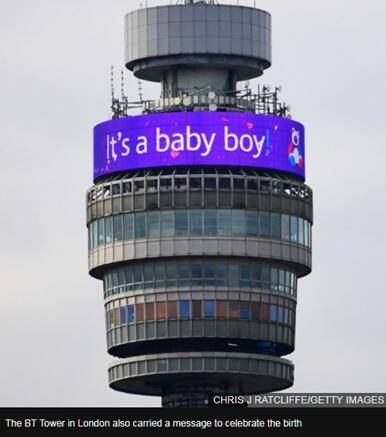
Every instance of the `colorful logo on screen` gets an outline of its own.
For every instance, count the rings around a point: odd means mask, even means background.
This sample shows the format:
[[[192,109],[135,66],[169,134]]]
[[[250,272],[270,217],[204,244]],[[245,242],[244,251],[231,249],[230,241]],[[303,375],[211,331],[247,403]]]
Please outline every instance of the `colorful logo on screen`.
[[[290,163],[293,167],[298,166],[296,167],[302,168],[303,166],[303,158],[299,151],[300,137],[300,132],[298,131],[294,128],[292,128],[292,140],[289,146],[288,151],[288,155]]]

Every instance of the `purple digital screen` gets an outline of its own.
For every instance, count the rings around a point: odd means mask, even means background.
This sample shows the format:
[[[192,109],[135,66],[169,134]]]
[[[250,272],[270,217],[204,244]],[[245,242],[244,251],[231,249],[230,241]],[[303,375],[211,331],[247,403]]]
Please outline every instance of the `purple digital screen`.
[[[304,129],[302,124],[286,118],[248,113],[214,112],[176,112],[133,116],[107,121],[97,125],[94,129],[94,180],[111,173],[141,168],[189,166],[234,166],[276,170],[292,173],[305,179],[305,164]]]

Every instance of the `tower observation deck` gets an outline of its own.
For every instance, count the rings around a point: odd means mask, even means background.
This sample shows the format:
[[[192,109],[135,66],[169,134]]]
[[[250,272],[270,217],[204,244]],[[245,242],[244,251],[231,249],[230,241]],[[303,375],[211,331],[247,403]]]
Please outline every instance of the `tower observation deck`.
[[[237,83],[261,76],[271,65],[271,17],[269,13],[252,7],[221,5],[214,1],[185,1],[172,5],[144,8],[125,15],[125,65],[138,79],[161,83],[160,95],[154,100],[141,101],[142,115],[128,115],[128,101],[113,100],[113,119],[99,124],[94,128],[94,184],[87,192],[87,223],[89,234],[89,271],[91,276],[103,281],[108,353],[118,358],[108,370],[110,387],[121,392],[162,397],[163,406],[205,406],[211,394],[255,394],[286,389],[294,383],[294,366],[285,356],[294,351],[297,292],[297,280],[311,272],[312,191],[305,183],[304,127],[289,116],[288,107],[277,99],[278,89],[261,88],[255,95],[249,88],[239,92]]]

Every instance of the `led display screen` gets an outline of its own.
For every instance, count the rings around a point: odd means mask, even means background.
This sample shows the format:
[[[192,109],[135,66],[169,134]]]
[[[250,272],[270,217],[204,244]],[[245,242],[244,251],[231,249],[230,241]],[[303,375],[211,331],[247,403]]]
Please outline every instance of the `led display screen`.
[[[158,167],[197,166],[235,166],[285,171],[305,179],[305,166],[304,127],[299,123],[287,118],[246,113],[224,112],[178,112],[174,113],[151,114],[125,117],[104,122],[94,127],[94,180],[111,173],[142,168]]]

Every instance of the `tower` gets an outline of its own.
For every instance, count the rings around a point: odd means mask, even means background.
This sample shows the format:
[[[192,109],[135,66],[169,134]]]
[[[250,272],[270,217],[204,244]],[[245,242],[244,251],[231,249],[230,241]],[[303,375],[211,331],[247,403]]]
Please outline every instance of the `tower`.
[[[138,79],[161,83],[160,98],[141,102],[142,115],[128,116],[128,99],[113,99],[113,119],[97,125],[94,130],[94,184],[87,194],[87,221],[89,233],[89,275],[103,281],[105,303],[108,353],[118,358],[109,369],[109,384],[114,390],[145,395],[162,396],[163,406],[203,406],[211,393],[253,394],[285,389],[293,384],[294,366],[285,356],[294,350],[297,291],[297,280],[311,272],[312,191],[305,183],[304,127],[289,116],[288,107],[278,99],[278,89],[259,88],[255,94],[251,89],[237,90],[237,83],[261,76],[271,64],[271,15],[265,11],[251,7],[222,5],[214,1],[184,1],[173,5],[144,8],[125,15],[126,66]]]

